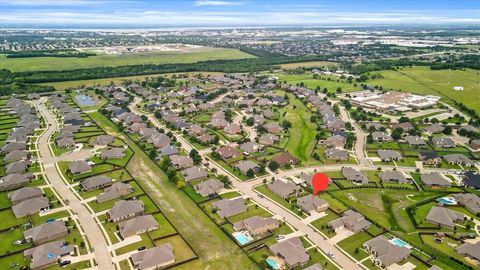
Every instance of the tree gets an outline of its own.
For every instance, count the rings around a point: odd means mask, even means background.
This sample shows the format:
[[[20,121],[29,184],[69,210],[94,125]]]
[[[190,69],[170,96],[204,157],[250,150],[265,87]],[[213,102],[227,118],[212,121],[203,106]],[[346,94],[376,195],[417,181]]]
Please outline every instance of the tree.
[[[246,124],[249,126],[253,126],[254,125],[254,121],[253,117],[251,117],[246,120]]]
[[[410,122],[410,119],[407,117],[403,116],[399,118],[399,123],[403,123]]]
[[[253,169],[249,169],[246,174],[248,177],[254,177],[254,173]]]
[[[273,160],[269,162],[268,166],[270,170],[275,171],[281,166],[275,161]]]
[[[396,130],[393,130],[391,137],[392,135],[392,139],[397,140],[399,140],[401,138],[402,134],[398,129],[394,129]]]
[[[452,127],[450,126],[445,126],[442,132],[444,132],[442,133],[448,135],[452,133]]]
[[[192,149],[189,154],[189,157],[192,158],[195,164],[199,164],[202,160],[202,157],[201,157],[196,149]]]

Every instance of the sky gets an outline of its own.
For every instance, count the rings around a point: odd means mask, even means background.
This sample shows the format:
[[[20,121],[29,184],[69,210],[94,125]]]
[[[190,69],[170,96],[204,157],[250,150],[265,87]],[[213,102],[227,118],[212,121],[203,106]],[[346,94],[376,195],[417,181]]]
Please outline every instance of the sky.
[[[480,24],[480,0],[319,0],[315,1],[297,0],[262,0],[163,0],[154,1],[144,0],[0,0],[0,24],[18,24],[79,25],[97,25],[140,26],[144,25],[157,26],[254,26],[347,25],[438,24]]]

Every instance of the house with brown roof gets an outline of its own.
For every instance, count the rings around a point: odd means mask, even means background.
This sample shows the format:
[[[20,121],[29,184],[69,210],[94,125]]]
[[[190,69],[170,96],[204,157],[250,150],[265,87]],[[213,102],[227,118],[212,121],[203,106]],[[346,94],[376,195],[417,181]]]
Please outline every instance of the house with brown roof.
[[[375,142],[387,142],[392,141],[392,137],[386,133],[384,132],[377,132],[377,131],[372,133],[372,137]]]
[[[105,202],[106,201],[124,196],[126,196],[132,193],[133,191],[133,187],[129,185],[131,184],[119,182],[115,182],[110,186],[104,189],[104,192],[96,197],[96,201],[99,203]]]
[[[388,150],[380,149],[376,151],[379,157],[382,162],[386,162],[397,161],[402,159],[400,152],[393,150]]]
[[[34,178],[33,174],[29,173],[24,173],[26,174],[9,174],[1,178],[0,179],[0,191],[6,191],[14,189],[25,186],[26,185]]]
[[[301,188],[290,181],[283,179],[277,179],[271,183],[267,183],[267,188],[280,197],[284,199],[286,199],[290,197],[296,195],[294,196],[298,195],[301,190]]]
[[[137,235],[158,229],[158,223],[152,215],[141,215],[118,223],[119,233],[123,239],[132,236]]]
[[[241,197],[237,198],[231,199],[224,199],[217,201],[213,202],[211,206],[221,218],[229,217],[247,211],[247,208],[245,204],[245,200]]]
[[[348,210],[342,213],[342,217],[333,220],[327,223],[327,226],[336,231],[340,230],[340,229],[344,228],[353,232],[356,233],[368,228],[373,224],[364,218],[366,217],[361,214],[352,210]]]
[[[306,195],[297,199],[296,205],[305,212],[309,213],[313,211],[320,212],[327,210],[329,206],[328,202],[323,199],[318,198],[320,197],[310,195]]]
[[[199,179],[206,178],[208,175],[207,171],[201,167],[197,166],[194,166],[190,167],[181,171],[181,172],[184,177],[185,181],[189,182],[195,180]]]
[[[175,155],[170,157],[171,162],[174,167],[178,169],[183,169],[188,168],[194,165],[193,159],[187,156],[181,156]]]
[[[367,241],[363,244],[363,248],[370,254],[373,255],[372,260],[376,266],[383,268],[388,267],[396,263],[399,263],[406,260],[409,256],[411,252],[409,248],[402,246],[395,245],[384,236],[381,235]]]
[[[235,223],[233,224],[235,231],[247,231],[250,235],[255,236],[264,234],[269,232],[279,227],[280,225],[278,220],[273,218],[265,218],[257,216],[253,216]]]
[[[207,180],[202,182],[198,184],[193,186],[195,191],[203,197],[215,196],[214,195],[218,192],[224,188],[224,183],[216,179],[209,179]]]
[[[333,135],[325,140],[324,144],[329,148],[339,149],[344,148],[344,147],[346,143],[346,139],[344,136],[338,135]]]
[[[276,162],[281,166],[291,165],[295,165],[298,163],[298,159],[291,155],[290,153],[286,152],[282,152],[282,153],[273,157],[272,160]]]
[[[12,206],[12,210],[17,219],[18,218],[19,218],[38,213],[42,211],[46,211],[49,210],[49,199],[45,197],[35,197],[23,201],[17,204]]]
[[[167,266],[171,265],[175,263],[175,257],[171,243],[167,243],[155,247],[144,250],[134,254],[130,258],[132,263],[136,269],[143,270],[148,270],[161,269]]]
[[[470,193],[460,193],[456,194],[453,194],[452,197],[453,197],[457,200],[458,204],[464,207],[470,212],[475,215],[478,216],[480,215],[480,197],[474,194]]]
[[[452,230],[455,228],[455,224],[458,223],[462,223],[465,221],[466,217],[464,214],[457,211],[451,210],[447,208],[443,207],[433,206],[427,215],[426,220],[431,223],[438,225],[443,228],[447,228]]]
[[[38,270],[46,268],[57,264],[61,257],[68,255],[73,255],[74,251],[73,246],[67,244],[62,240],[58,240],[60,241],[49,242],[33,248],[28,249],[24,251],[24,257],[28,260],[30,260],[30,270]]]
[[[12,205],[15,205],[26,200],[34,198],[38,198],[43,196],[43,190],[37,187],[24,187],[8,193],[7,196],[10,201],[11,201]]]
[[[276,135],[268,133],[264,133],[266,134],[262,134],[259,138],[259,143],[265,145],[272,145],[276,143],[279,139],[280,138]]]
[[[227,134],[233,135],[240,134],[242,130],[241,129],[240,125],[232,123],[229,124],[223,128],[224,132]]]
[[[111,178],[104,176],[99,175],[101,176],[93,176],[81,181],[79,186],[81,186],[83,191],[90,191],[92,190],[104,188],[112,185],[113,183]]]
[[[366,184],[368,183],[368,179],[366,175],[362,172],[350,167],[343,167],[341,171],[343,176],[349,181],[352,182],[359,184]]]
[[[283,129],[277,122],[271,122],[264,125],[265,129],[270,133],[275,134],[281,133]]]
[[[114,206],[107,212],[107,216],[110,221],[116,222],[118,221],[127,219],[144,214],[144,205],[142,201],[140,200],[121,200],[116,202],[115,202]]]
[[[65,222],[62,220],[55,220],[55,221],[44,223],[23,232],[24,237],[27,242],[33,242],[36,246],[68,235],[68,229],[65,225]]]
[[[296,237],[293,237],[286,240],[284,240],[269,247],[269,250],[275,255],[283,259],[287,265],[290,269],[301,266],[305,265],[310,259],[310,257],[307,252],[300,238]]]
[[[263,149],[263,145],[253,142],[249,142],[251,141],[240,144],[240,149],[245,153],[243,154],[248,154],[257,152],[261,152]]]
[[[228,145],[226,145],[217,149],[217,152],[222,159],[226,161],[226,160],[240,157],[241,156],[241,152],[237,150],[233,147]]]
[[[86,161],[82,160],[78,160],[76,161],[75,161],[68,163],[68,169],[70,173],[75,174],[81,174],[85,173],[90,172],[92,171],[92,167]]]
[[[125,150],[127,149],[123,147],[113,147],[115,148],[102,149],[100,153],[100,157],[103,159],[117,159],[124,158],[126,155]]]

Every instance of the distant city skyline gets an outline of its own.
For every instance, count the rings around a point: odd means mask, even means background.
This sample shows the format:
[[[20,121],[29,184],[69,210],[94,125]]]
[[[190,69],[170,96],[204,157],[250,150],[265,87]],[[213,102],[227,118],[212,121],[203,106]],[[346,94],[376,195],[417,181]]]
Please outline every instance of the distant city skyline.
[[[274,1],[236,0],[194,0],[176,1],[120,0],[116,1],[106,0],[0,0],[0,24],[7,25],[23,24],[28,25],[81,25],[156,26],[264,26],[341,25],[361,26],[370,25],[399,25],[422,24],[428,25],[443,24],[457,24],[480,25],[480,1],[461,0],[451,1],[443,1],[425,0],[421,1],[403,0],[382,1],[376,0],[355,1],[351,0],[329,1]]]

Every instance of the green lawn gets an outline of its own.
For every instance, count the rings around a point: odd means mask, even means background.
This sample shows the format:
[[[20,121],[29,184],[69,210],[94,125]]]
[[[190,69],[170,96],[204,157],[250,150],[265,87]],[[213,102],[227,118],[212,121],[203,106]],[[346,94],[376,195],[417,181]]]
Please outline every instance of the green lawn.
[[[3,245],[0,246],[0,256],[1,256],[24,250],[32,247],[34,243],[27,243],[19,245],[16,245],[12,243],[17,240],[24,240],[23,233],[24,230],[20,229],[14,229],[16,230],[5,231],[0,234],[0,237],[2,240]]]
[[[323,76],[319,77],[325,79],[314,79],[312,74],[308,72],[308,73],[297,75],[281,73],[275,75],[279,77],[279,81],[287,81],[288,84],[295,85],[303,82],[305,86],[311,89],[316,89],[314,88],[320,87],[321,89],[326,88],[330,92],[335,93],[337,88],[342,88],[343,92],[359,91],[359,87],[354,87],[353,83],[350,84],[342,80],[337,81],[337,77],[333,78],[332,76],[330,81],[326,78],[329,76]]]
[[[353,257],[358,260],[365,259],[368,255],[368,253],[362,249],[363,242],[364,243],[372,238],[369,234],[363,231],[362,231],[351,236],[339,242],[338,245],[341,248]]]
[[[336,235],[335,231],[329,230],[326,226],[329,221],[339,218],[340,216],[336,214],[330,210],[327,210],[326,213],[327,215],[318,219],[314,220],[311,224],[313,226],[317,229],[319,230],[328,237],[330,238]]]

